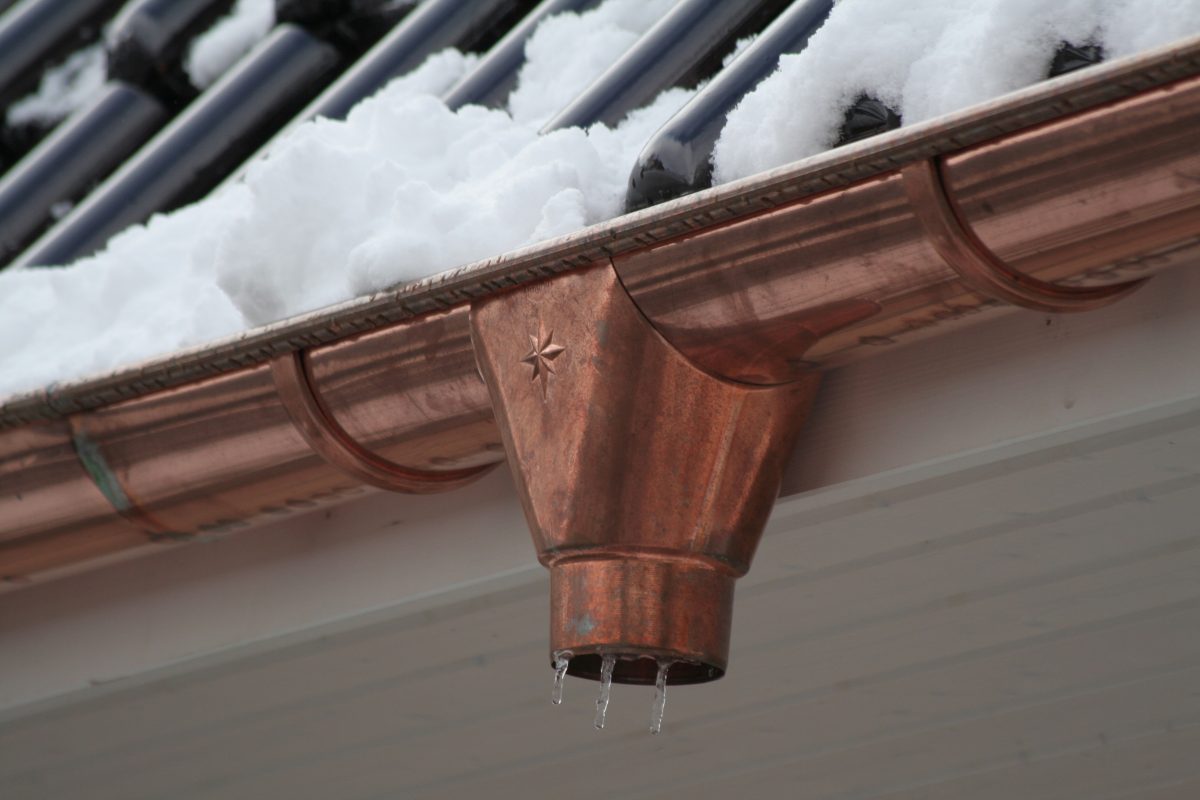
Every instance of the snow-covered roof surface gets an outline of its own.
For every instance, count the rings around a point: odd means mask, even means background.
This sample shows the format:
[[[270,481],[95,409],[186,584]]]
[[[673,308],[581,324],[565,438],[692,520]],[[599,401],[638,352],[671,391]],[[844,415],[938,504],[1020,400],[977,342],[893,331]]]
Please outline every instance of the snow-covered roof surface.
[[[528,40],[516,87],[499,107],[449,107],[439,98],[475,68],[480,56],[449,49],[436,53],[355,107],[344,120],[321,119],[295,126],[235,182],[190,205],[154,217],[113,237],[103,249],[64,268],[13,267],[0,275],[0,396],[119,367],[565,234],[622,214],[630,170],[650,136],[694,95],[697,84],[665,85],[654,99],[614,123],[544,131],[543,126],[653,31],[684,22],[683,12],[721,5],[684,0],[607,0],[545,17]],[[1095,46],[1111,59],[1200,31],[1200,4],[1167,0],[1076,0],[1048,5],[1018,0],[969,0],[898,3],[881,0],[843,0],[798,54],[783,57],[780,68],[731,113],[714,157],[717,180],[737,179],[835,145],[849,106],[864,96],[884,104],[904,123],[919,121],[1041,81],[1062,43]],[[226,20],[187,50],[188,70],[199,89],[235,49],[220,30],[263,33],[271,26],[266,4],[240,1]],[[760,26],[789,4],[764,2]],[[12,15],[42,0],[26,0],[0,18],[0,30]],[[215,97],[227,83],[217,80],[195,103]],[[694,36],[697,61],[706,43]]]

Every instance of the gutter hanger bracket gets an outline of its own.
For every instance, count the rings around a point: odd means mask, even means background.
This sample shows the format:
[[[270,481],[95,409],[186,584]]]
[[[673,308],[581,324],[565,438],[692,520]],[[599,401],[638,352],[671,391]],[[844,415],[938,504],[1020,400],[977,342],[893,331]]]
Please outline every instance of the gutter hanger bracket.
[[[1043,281],[1013,270],[988,249],[956,212],[935,159],[925,159],[905,166],[900,171],[905,191],[917,220],[940,257],[954,270],[969,288],[985,297],[1038,311],[1056,313],[1088,311],[1105,306],[1125,297],[1140,287],[1145,279],[1097,287],[1061,286]]]
[[[551,572],[551,662],[569,653],[568,674],[599,679],[607,661],[614,682],[654,684],[660,665],[670,665],[669,683],[700,683],[721,677],[727,667],[734,580],[745,573],[778,493],[784,469],[819,383],[815,371],[783,385],[759,386],[737,383],[699,368],[664,339],[627,294],[611,264],[603,264],[475,301],[471,313],[472,339],[539,557]]]
[[[321,402],[314,388],[304,351],[296,351],[271,360],[271,373],[278,398],[296,429],[310,447],[332,465],[363,483],[390,491],[417,494],[427,494],[451,490],[466,485],[492,469],[494,465],[435,472],[410,469],[380,457],[360,445],[337,421]]]

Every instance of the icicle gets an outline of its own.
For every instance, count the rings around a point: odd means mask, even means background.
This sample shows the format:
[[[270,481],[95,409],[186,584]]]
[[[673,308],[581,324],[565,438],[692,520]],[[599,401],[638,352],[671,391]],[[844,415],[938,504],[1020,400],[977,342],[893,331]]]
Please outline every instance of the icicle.
[[[552,694],[552,703],[556,705],[562,704],[564,680],[568,668],[571,655],[570,651],[562,651],[555,654],[554,667],[555,665],[555,673]]]
[[[597,709],[594,724],[595,729],[603,729],[605,725],[605,720],[611,692],[612,680],[616,659],[615,655],[603,655],[602,662],[600,688],[600,693],[596,703]]]
[[[659,661],[655,687],[655,696],[652,708],[650,730],[651,734],[658,734],[661,730],[665,711],[667,682],[667,674],[672,662],[668,661]]]

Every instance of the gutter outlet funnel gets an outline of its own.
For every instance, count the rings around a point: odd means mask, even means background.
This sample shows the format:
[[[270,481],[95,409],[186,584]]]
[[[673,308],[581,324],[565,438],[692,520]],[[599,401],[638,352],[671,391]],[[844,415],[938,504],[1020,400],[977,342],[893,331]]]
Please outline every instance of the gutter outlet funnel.
[[[669,684],[701,683],[721,678],[727,668],[735,580],[746,572],[780,487],[782,474],[819,382],[815,372],[783,385],[759,386],[737,383],[699,368],[664,339],[639,311],[610,264],[574,272],[474,302],[471,313],[472,337],[540,561],[551,571],[550,661],[569,655],[568,674],[600,680],[604,662],[614,659],[613,682],[653,685],[661,665],[669,665]]]

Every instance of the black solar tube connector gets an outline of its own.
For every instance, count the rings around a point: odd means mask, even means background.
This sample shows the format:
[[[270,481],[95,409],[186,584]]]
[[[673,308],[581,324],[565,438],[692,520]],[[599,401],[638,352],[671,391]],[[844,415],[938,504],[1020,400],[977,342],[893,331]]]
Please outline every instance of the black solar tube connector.
[[[418,6],[418,0],[274,0],[276,22],[296,24],[356,58],[373,45]]]
[[[841,146],[879,135],[901,127],[903,119],[898,112],[881,100],[871,95],[865,93],[859,95],[844,112],[843,121],[839,129],[835,147]]]
[[[1088,43],[1080,45],[1065,41],[1060,44],[1053,57],[1047,72],[1047,77],[1055,77],[1101,63],[1105,57],[1104,48],[1098,43]]]
[[[179,109],[196,96],[197,91],[182,66],[187,50],[196,36],[205,31],[230,10],[234,0],[135,0],[124,7],[106,32],[105,41],[108,77],[139,87],[152,93],[171,108]]]

